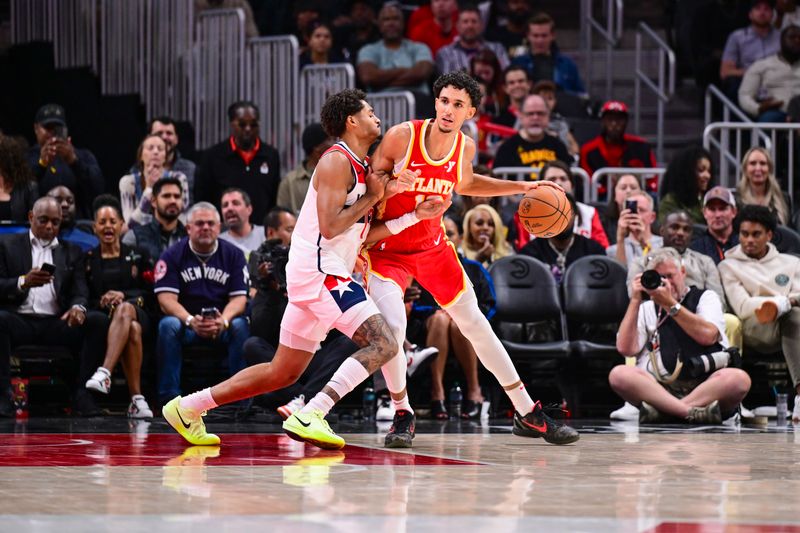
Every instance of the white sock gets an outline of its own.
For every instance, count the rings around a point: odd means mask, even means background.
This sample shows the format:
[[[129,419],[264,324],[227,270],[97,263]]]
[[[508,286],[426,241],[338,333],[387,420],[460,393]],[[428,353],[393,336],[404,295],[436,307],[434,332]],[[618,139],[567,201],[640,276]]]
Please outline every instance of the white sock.
[[[334,390],[340,399],[350,392],[357,386],[369,377],[368,372],[361,363],[353,357],[348,357],[340,366],[331,378],[327,386]],[[326,415],[334,405],[334,401],[329,396],[323,392],[319,392],[301,411],[301,413],[309,413],[314,409],[319,409]]]
[[[98,367],[97,371],[98,371],[105,374],[105,375],[110,377],[111,373],[109,370],[104,367],[100,366],[102,367]]]
[[[299,412],[306,415],[315,409],[320,409],[326,416],[335,404],[334,400],[324,392],[318,392]]]
[[[191,410],[200,413],[214,408],[218,406],[212,397],[210,387],[181,398],[179,404],[181,408]]]
[[[400,410],[404,410],[409,412],[413,414],[414,412],[410,405],[407,393],[406,393],[401,401],[392,399],[393,404],[396,412]]]
[[[456,302],[445,309],[462,333],[471,343],[480,361],[495,377],[504,388],[521,380],[507,352],[495,334],[488,321],[479,309],[476,297],[473,288],[469,287]],[[523,416],[532,411],[534,403],[523,385],[507,392],[516,410]]]

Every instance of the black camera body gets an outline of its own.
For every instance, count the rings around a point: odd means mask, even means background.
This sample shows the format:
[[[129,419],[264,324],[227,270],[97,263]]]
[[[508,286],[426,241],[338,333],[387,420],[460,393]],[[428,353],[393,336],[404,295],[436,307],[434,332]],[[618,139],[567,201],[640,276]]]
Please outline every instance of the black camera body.
[[[654,290],[661,286],[663,281],[661,275],[656,271],[651,269],[643,271],[641,278],[641,284],[644,289],[650,290]]]
[[[270,290],[273,280],[277,286],[277,290],[284,293],[286,289],[286,266],[288,262],[289,246],[283,245],[281,239],[270,239],[262,243],[260,247],[251,254],[255,256],[255,264],[260,265],[264,263],[269,263],[272,265],[269,275],[265,278],[259,278],[257,281],[258,287],[263,290]]]

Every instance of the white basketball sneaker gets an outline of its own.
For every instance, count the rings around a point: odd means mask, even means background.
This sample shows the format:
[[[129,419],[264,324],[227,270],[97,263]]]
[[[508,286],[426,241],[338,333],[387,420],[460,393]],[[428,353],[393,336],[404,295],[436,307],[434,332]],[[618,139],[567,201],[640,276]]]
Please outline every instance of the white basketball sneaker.
[[[111,386],[111,372],[103,367],[98,367],[98,368],[89,380],[88,379],[84,387],[104,394],[108,394]]]
[[[639,420],[639,409],[626,401],[625,404],[620,408],[614,411],[610,415],[610,419],[615,420],[625,420],[623,421]]]
[[[128,408],[127,414],[128,418],[137,419],[149,419],[153,418],[153,413],[143,395],[135,395],[131,398],[131,402]]]

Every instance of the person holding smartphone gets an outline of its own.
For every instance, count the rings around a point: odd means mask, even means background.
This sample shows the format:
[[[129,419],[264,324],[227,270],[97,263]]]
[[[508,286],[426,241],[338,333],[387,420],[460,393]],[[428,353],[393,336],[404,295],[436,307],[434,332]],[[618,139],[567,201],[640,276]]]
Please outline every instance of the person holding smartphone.
[[[61,209],[56,199],[44,197],[37,200],[29,214],[30,230],[25,233],[9,235],[0,242],[0,347],[0,416],[13,416],[8,393],[10,382],[10,357],[15,347],[27,344],[66,346],[77,355],[83,335],[88,296],[82,252],[75,245],[60,242],[57,237],[61,219]],[[88,394],[76,393],[73,410],[81,414],[97,414],[97,410]]]
[[[616,259],[629,269],[635,260],[644,257],[663,246],[663,239],[659,236],[652,233],[651,226],[655,220],[656,214],[653,208],[653,199],[646,193],[642,191],[632,193],[627,197],[620,215],[617,227],[617,243],[606,248],[607,255]]]
[[[78,218],[85,219],[92,218],[91,208],[92,200],[103,192],[105,188],[104,178],[96,158],[89,150],[75,147],[68,131],[64,107],[52,103],[42,106],[36,113],[33,126],[37,143],[27,151],[26,158],[41,192],[48,191],[59,185],[63,185],[75,193]]]

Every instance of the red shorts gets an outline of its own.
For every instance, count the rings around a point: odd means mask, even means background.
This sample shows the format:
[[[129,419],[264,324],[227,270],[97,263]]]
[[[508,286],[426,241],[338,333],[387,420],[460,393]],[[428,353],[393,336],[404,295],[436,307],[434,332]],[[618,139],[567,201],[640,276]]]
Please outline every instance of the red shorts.
[[[373,249],[364,251],[362,254],[367,263],[367,283],[371,276],[394,282],[404,291],[409,283],[409,277],[412,277],[431,294],[440,306],[447,307],[456,301],[470,285],[453,244],[449,242],[445,242],[433,248],[422,252],[406,253],[397,253]]]

